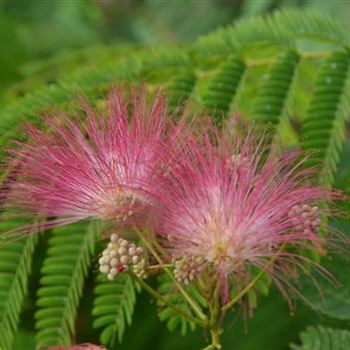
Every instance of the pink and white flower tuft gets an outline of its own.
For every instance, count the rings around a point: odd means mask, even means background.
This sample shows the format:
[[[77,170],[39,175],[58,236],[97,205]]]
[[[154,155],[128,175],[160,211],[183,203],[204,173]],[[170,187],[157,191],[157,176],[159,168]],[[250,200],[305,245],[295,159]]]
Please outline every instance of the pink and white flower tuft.
[[[45,118],[46,124],[50,131],[42,131],[32,126],[28,127],[29,142],[20,143],[12,152],[19,168],[16,178],[11,185],[11,191],[8,195],[7,207],[24,210],[31,215],[57,218],[47,225],[53,226],[66,224],[89,218],[112,219],[118,224],[127,224],[132,216],[134,225],[136,214],[143,213],[144,208],[152,204],[149,196],[150,188],[158,187],[160,183],[157,177],[161,169],[166,169],[166,163],[170,158],[168,149],[175,139],[176,129],[170,127],[170,118],[166,115],[165,98],[161,96],[156,99],[150,107],[146,100],[146,92],[134,92],[131,99],[124,98],[123,91],[111,91],[108,101],[108,117],[95,115],[85,102],[84,107],[88,119],[84,121],[74,121],[62,116],[56,120]]]
[[[268,151],[262,144],[257,144],[258,136],[251,131],[245,136],[229,137],[223,133],[213,136],[206,133],[202,141],[192,141],[177,167],[171,170],[171,181],[159,197],[163,207],[159,212],[157,233],[168,237],[168,249],[174,261],[184,261],[177,274],[181,276],[192,266],[189,261],[195,257],[213,271],[226,295],[230,282],[241,287],[252,279],[252,265],[264,270],[269,261],[277,256],[274,266],[267,269],[277,284],[286,277],[285,269],[298,266],[298,258],[305,259],[296,253],[294,248],[309,249],[321,251],[323,242],[320,232],[320,215],[325,214],[325,209],[318,208],[317,204],[331,201],[332,195],[320,187],[313,184],[311,180],[313,170],[305,170],[297,152],[279,153],[277,145],[272,145]],[[192,267],[187,279],[192,281],[201,270],[197,267]]]

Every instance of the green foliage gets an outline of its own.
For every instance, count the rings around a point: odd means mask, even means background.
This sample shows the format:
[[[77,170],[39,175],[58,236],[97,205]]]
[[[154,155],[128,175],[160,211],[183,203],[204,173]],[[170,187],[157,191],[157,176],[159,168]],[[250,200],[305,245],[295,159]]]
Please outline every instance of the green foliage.
[[[135,287],[131,277],[126,274],[120,274],[113,282],[107,281],[105,277],[99,276],[95,289],[96,297],[94,301],[93,314],[95,319],[93,324],[94,328],[102,328],[102,331],[100,335],[100,340],[102,344],[112,346],[114,345],[117,339],[121,342],[127,325],[131,325],[136,299]]]
[[[164,275],[159,276],[159,283],[158,292],[163,296],[164,296],[167,302],[175,306],[181,310],[188,315],[195,316],[191,307],[183,297],[179,290],[174,285],[169,276],[164,274]],[[188,328],[192,331],[196,330],[196,325],[192,322],[186,319],[182,316],[175,313],[172,309],[165,305],[162,301],[158,301],[159,312],[158,314],[161,321],[166,321],[168,330],[173,332],[178,329],[182,330],[181,331],[182,335],[186,335]],[[198,292],[193,286],[189,286],[186,290],[192,298],[198,302],[203,308],[207,306],[205,301]]]
[[[23,97],[11,103],[1,111],[0,128],[0,145],[4,146],[9,140],[23,135],[22,130],[22,125],[24,121],[38,123],[39,117],[41,115],[54,106],[63,109],[67,108],[68,104],[71,99],[77,99],[81,93],[91,96],[95,93],[95,99],[98,95],[97,90],[104,86],[106,90],[112,77],[122,79],[119,75],[114,74],[114,71],[111,66],[107,65],[99,69],[93,68],[86,68],[78,69],[75,73],[63,78],[59,79],[57,83],[49,86],[44,86],[33,91],[27,94]],[[123,74],[126,76],[129,70]]]
[[[301,39],[312,39],[323,42],[335,44],[341,46],[348,44],[347,34],[337,21],[331,17],[315,11],[303,11],[302,14],[297,10],[289,9],[287,10],[277,11],[271,16],[254,18],[247,20],[246,19],[238,21],[233,25],[218,30],[213,33],[203,37],[198,42],[197,47],[200,52],[204,54],[226,54],[233,51],[239,51],[246,48],[250,45],[260,43],[288,47],[296,47]]]
[[[4,239],[0,240],[1,247],[0,250],[0,349],[4,350],[8,350],[12,349],[12,345],[17,331],[20,315],[24,301],[28,293],[28,281],[31,271],[35,247],[37,240],[37,236],[33,235],[23,239],[15,238],[15,242],[9,239]],[[18,220],[13,220],[1,223],[0,232],[4,233],[15,227],[21,226],[25,222]]]
[[[335,280],[335,282],[328,279],[318,277],[316,281],[318,289],[315,289],[315,287],[310,281],[307,283],[303,292],[308,304],[316,311],[328,316],[344,320],[350,320],[350,289],[349,276],[350,270],[349,259],[335,255],[331,259],[323,263],[324,267],[330,272]]]
[[[231,103],[233,99],[245,69],[245,66],[240,59],[234,57],[230,57],[218,68],[213,77],[209,80],[207,88],[202,99],[204,105],[208,110],[210,114],[215,116],[218,123],[222,117],[229,112]]]
[[[254,117],[259,121],[263,123],[275,126],[279,123],[281,116],[285,115],[286,110],[285,108],[288,98],[288,94],[291,90],[291,84],[292,84],[299,58],[298,54],[291,50],[290,50],[279,55],[276,62],[270,66],[269,70],[266,75],[264,75],[254,104],[253,113]]]
[[[254,288],[252,288],[247,294],[247,298],[249,306],[252,309],[257,308],[258,304],[258,298],[259,296],[268,297],[271,283],[271,277],[266,273],[255,283]],[[252,268],[253,272],[252,278],[259,274],[260,270],[256,268]],[[233,293],[231,297],[234,297]]]
[[[350,347],[350,332],[346,330],[328,328],[319,326],[317,327],[309,327],[306,331],[301,333],[300,337],[303,345],[291,345],[291,350],[348,350]]]
[[[187,69],[182,72],[178,74],[174,75],[170,82],[167,84],[166,89],[168,96],[169,101],[168,102],[171,108],[173,109],[179,106],[179,104],[185,103],[187,101],[191,94],[195,85],[196,77],[194,73],[190,70]]]
[[[311,308],[320,314],[341,320],[350,320],[350,283],[349,279],[350,269],[350,257],[346,254],[341,254],[332,254],[326,259],[322,260],[322,266],[328,271],[328,275],[325,275],[324,271],[314,272],[310,278],[306,277],[303,290],[303,295]],[[335,223],[333,222],[334,229],[348,235],[350,234],[349,229],[349,220],[342,219]],[[339,241],[338,245],[344,243]],[[315,282],[317,287],[315,288]]]
[[[94,253],[95,242],[98,235],[98,229],[96,223],[92,223],[88,225],[79,223],[71,226],[56,229],[52,232],[52,236],[49,241],[49,247],[47,252],[47,256],[43,264],[42,271],[41,286],[38,290],[37,295],[38,295],[37,304],[38,310],[35,315],[37,332],[36,339],[38,345],[68,345],[72,343],[72,338],[75,333],[75,322],[80,299],[82,295],[85,279],[88,275]]]
[[[326,173],[326,179],[329,183],[333,183],[333,173],[336,169],[339,159],[345,137],[345,124],[350,112],[349,73],[349,65],[350,55],[348,51],[340,51],[334,53],[324,61],[317,78],[314,96],[311,102],[307,118],[303,124],[303,148],[315,151],[308,163],[310,165],[322,165]]]

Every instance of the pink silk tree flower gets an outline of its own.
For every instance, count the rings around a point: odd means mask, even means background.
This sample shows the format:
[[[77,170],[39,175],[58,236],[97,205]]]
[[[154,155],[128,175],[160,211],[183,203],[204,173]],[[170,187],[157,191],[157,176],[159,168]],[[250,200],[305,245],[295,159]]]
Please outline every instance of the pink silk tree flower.
[[[10,185],[11,191],[5,194],[7,198],[6,209],[19,209],[30,215],[44,217],[55,218],[47,223],[47,227],[63,225],[91,218],[96,219],[113,220],[117,224],[127,224],[131,219],[134,223],[141,216],[145,207],[152,206],[152,200],[148,195],[151,187],[153,191],[160,185],[159,172],[167,168],[166,164],[171,158],[170,146],[175,143],[180,127],[173,127],[166,110],[164,96],[158,96],[152,104],[147,103],[145,91],[134,91],[131,98],[124,98],[124,91],[111,91],[108,100],[108,116],[96,115],[85,102],[84,109],[88,119],[75,121],[65,116],[59,116],[55,119],[45,118],[47,132],[30,125],[27,130],[29,141],[20,143],[11,151],[17,171],[15,179]]]
[[[208,268],[218,280],[226,300],[231,285],[237,291],[251,281],[253,271],[265,269],[273,258],[274,264],[266,269],[282,292],[289,279],[306,258],[300,251],[310,250],[324,252],[320,216],[328,213],[320,204],[331,201],[333,194],[313,183],[312,177],[315,170],[306,170],[297,151],[284,153],[279,151],[276,144],[271,145],[268,149],[262,145],[261,136],[249,131],[245,136],[236,135],[229,137],[223,132],[214,132],[214,136],[205,131],[202,140],[193,140],[188,144],[183,156],[177,167],[173,168],[170,175],[171,180],[159,196],[159,200],[162,204],[159,214],[157,233],[168,238],[164,244],[174,261],[174,273],[179,282],[189,283],[197,278],[203,269]]]

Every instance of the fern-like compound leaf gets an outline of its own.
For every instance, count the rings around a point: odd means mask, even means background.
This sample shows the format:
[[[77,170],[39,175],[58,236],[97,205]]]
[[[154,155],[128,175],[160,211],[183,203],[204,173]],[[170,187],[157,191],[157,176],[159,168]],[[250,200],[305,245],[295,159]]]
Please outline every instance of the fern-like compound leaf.
[[[239,58],[235,57],[229,57],[227,61],[222,64],[208,83],[208,86],[202,99],[203,104],[208,110],[208,112],[216,117],[216,122],[220,122],[223,116],[229,112],[230,105],[234,97],[245,70],[245,66]]]
[[[306,277],[303,287],[302,293],[307,302],[308,305],[318,313],[337,319],[349,321],[350,319],[350,282],[349,278],[350,272],[350,257],[346,254],[331,254],[326,258],[323,259],[322,264],[325,269],[332,275],[333,281],[325,277],[322,278],[319,273],[313,272],[312,279]],[[343,220],[338,219],[335,227],[338,230],[345,233],[346,228],[350,228],[350,220],[342,219]],[[317,281],[317,289],[313,282]],[[334,221],[332,224],[335,225]]]
[[[37,237],[35,234],[12,242],[7,239],[0,240],[1,247],[0,250],[0,349],[5,350],[11,350],[15,335],[17,331],[20,315],[24,301],[27,295],[28,289],[28,280],[31,272],[32,264]],[[1,223],[0,232],[6,232],[13,228],[20,226],[23,222],[18,219]]]
[[[42,346],[57,345],[70,345],[72,341],[72,337],[75,333],[75,321],[79,304],[83,289],[86,276],[88,275],[94,253],[95,242],[98,235],[98,226],[96,223],[86,224],[79,223],[62,228],[57,228],[52,232],[52,236],[49,241],[49,248],[41,271],[43,276],[40,281],[41,285],[37,293],[38,296],[37,303],[38,310],[35,315],[37,332],[36,337],[37,344]]]
[[[171,80],[171,81],[167,83],[166,90],[169,97],[169,106],[173,109],[186,102],[190,96],[192,92],[195,85],[196,80],[196,76],[192,70],[185,70],[180,73],[175,75]]]
[[[337,20],[326,14],[322,14],[316,11],[309,10],[301,12],[297,10],[289,9],[276,11],[270,16],[259,17],[250,19],[242,19],[234,24],[218,30],[199,39],[196,46],[197,50],[203,55],[213,54],[220,55],[240,52],[250,45],[258,43],[263,43],[272,46],[281,46],[285,48],[297,48],[299,39],[312,39],[316,41],[327,42],[342,46],[348,44],[348,38],[346,33]]]
[[[346,350],[350,349],[350,332],[346,330],[329,328],[320,326],[315,327],[308,327],[306,331],[302,332],[300,335],[302,345],[291,344],[290,348],[292,350]]]
[[[182,295],[172,281],[168,275],[164,274],[158,277],[159,283],[158,292],[171,304],[181,310],[187,315],[195,317],[193,313],[192,309],[188,303],[184,299]],[[194,331],[196,327],[195,323],[192,322],[185,318],[181,315],[175,313],[173,309],[166,305],[162,301],[158,301],[159,312],[158,313],[160,320],[166,322],[168,330],[173,332],[173,331],[180,329],[182,335],[186,334],[188,330]],[[204,299],[198,292],[194,286],[185,287],[186,289],[193,299],[197,301],[199,305],[203,307],[207,307],[206,301]]]
[[[117,341],[121,342],[127,325],[131,325],[134,308],[136,301],[136,295],[134,283],[131,277],[126,274],[119,274],[114,281],[107,281],[104,276],[98,276],[95,288],[95,291],[96,296],[94,300],[94,305],[92,313],[94,317],[93,328],[101,328],[100,340],[103,345],[113,346]]]
[[[253,115],[255,119],[267,126],[274,127],[280,122],[280,119],[286,111],[287,102],[295,74],[297,65],[299,61],[299,56],[294,50],[289,50],[281,54],[277,58],[277,62],[271,65],[267,73],[263,77],[255,102],[253,110]]]
[[[316,82],[315,92],[308,113],[308,115],[302,127],[303,148],[312,151],[312,155],[308,161],[308,165],[322,165],[325,171],[325,180],[328,184],[333,182],[333,173],[336,169],[345,136],[345,123],[349,116],[350,112],[350,80],[349,71],[350,55],[348,51],[340,51],[334,53],[326,59],[321,68],[318,76]]]

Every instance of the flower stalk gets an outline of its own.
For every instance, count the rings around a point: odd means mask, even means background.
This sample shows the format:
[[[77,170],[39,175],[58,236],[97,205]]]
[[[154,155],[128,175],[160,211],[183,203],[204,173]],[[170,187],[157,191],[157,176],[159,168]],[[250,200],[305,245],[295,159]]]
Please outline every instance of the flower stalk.
[[[222,331],[219,324],[220,322],[221,311],[220,304],[221,306],[220,295],[218,285],[216,285],[212,296],[211,301],[209,304],[209,328],[211,339],[211,344],[205,347],[203,350],[218,350],[222,349],[220,338]]]
[[[143,288],[151,295],[155,298],[159,300],[170,308],[175,312],[183,317],[189,321],[190,321],[202,327],[206,327],[207,323],[200,319],[193,317],[193,316],[186,313],[177,307],[170,303],[160,294],[149,285],[142,279],[137,276],[133,273],[130,273],[131,277]]]
[[[163,268],[163,269],[171,279],[177,288],[184,297],[186,300],[190,305],[195,313],[197,314],[199,318],[205,322],[207,321],[207,317],[206,316],[201,310],[197,303],[195,302],[181,285],[176,279],[171,271],[166,267]],[[141,232],[142,231],[136,230],[137,233],[144,243],[147,248],[151,253],[160,265],[162,265],[166,266],[163,261],[150,242],[151,241],[156,245],[159,250],[160,246],[158,244],[155,240],[147,240]]]

